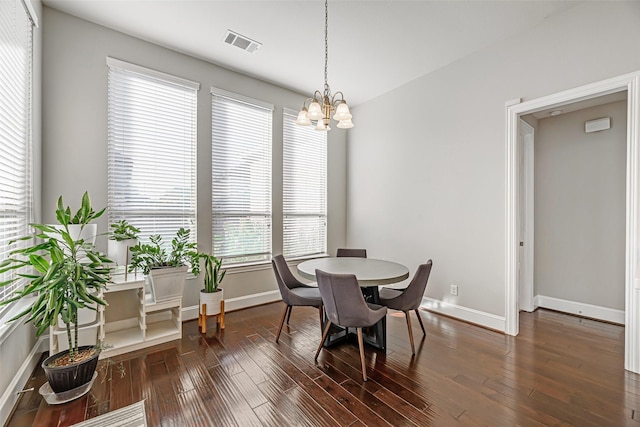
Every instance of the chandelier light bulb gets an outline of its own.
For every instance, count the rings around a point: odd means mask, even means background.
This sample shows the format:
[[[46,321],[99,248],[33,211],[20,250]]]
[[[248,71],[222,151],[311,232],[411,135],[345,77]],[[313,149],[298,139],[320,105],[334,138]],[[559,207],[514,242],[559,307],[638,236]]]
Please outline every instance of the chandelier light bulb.
[[[346,101],[342,100],[336,109],[336,111],[333,117],[334,120],[339,121],[343,121],[350,120],[352,117],[347,104]]]
[[[349,129],[354,127],[354,125],[350,118],[347,120],[339,121],[337,125],[338,128],[345,129]]]
[[[319,119],[315,128],[316,131],[328,131],[332,129],[330,127],[325,125],[324,120],[320,119],[320,121]]]
[[[312,125],[312,124],[311,120],[307,117],[307,109],[303,108],[299,113],[295,122],[297,124],[303,126],[308,126]]]
[[[307,114],[307,118],[310,120],[319,120],[323,118],[324,116],[322,109],[320,105],[317,101],[314,100],[310,105]]]

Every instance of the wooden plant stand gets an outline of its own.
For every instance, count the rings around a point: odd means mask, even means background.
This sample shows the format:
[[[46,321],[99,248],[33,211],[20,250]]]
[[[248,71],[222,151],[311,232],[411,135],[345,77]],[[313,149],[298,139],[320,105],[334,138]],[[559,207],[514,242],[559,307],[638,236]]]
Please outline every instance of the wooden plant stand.
[[[202,333],[206,333],[207,325],[207,318],[215,316],[217,317],[216,322],[216,327],[220,327],[220,329],[225,329],[224,316],[225,313],[224,308],[224,299],[220,303],[220,313],[212,315],[207,315],[207,305],[205,304],[202,305],[202,313],[199,313],[198,320],[198,325]]]

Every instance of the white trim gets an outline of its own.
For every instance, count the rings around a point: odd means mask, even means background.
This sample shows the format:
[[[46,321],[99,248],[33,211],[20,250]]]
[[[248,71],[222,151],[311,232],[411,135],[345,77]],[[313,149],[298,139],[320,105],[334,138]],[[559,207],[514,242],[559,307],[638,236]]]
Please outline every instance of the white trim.
[[[39,28],[39,19],[37,15],[36,11],[33,5],[32,0],[22,0],[23,5],[24,5],[27,10],[29,16],[35,28]]]
[[[3,311],[0,317],[0,346],[10,336],[17,327],[24,324],[25,318],[19,319],[9,323],[9,319],[13,317],[28,308],[35,302],[37,297],[33,297],[23,298],[16,301],[7,306],[8,310]],[[29,327],[33,327],[32,325],[28,325]]]
[[[626,207],[625,297],[625,369],[640,374],[640,290],[636,287],[640,279],[640,169],[640,131],[640,71],[631,73],[510,106],[505,107],[506,121],[505,220],[505,333],[517,336],[518,330],[517,262],[518,258],[517,217],[519,163],[517,138],[519,116],[584,100],[616,92],[628,91]]]
[[[42,354],[48,347],[48,342],[41,336],[31,350],[29,354],[13,377],[12,380],[0,398],[0,425],[4,425],[10,416],[19,397],[18,392],[22,390],[27,383],[38,363]]]
[[[520,262],[520,272],[519,279],[523,282],[519,284],[519,309],[530,312],[534,310],[534,303],[533,299],[534,291],[534,186],[534,128],[523,120],[520,120],[520,135],[522,139],[520,146],[523,150],[523,165],[524,171],[522,171],[524,197],[520,196],[520,201],[524,203],[524,218],[519,219],[525,221],[524,232],[519,238],[524,244],[522,251],[522,258]]]
[[[107,66],[113,69],[118,69],[144,75],[163,80],[188,88],[198,91],[200,88],[200,84],[186,79],[162,72],[127,62],[110,57],[106,57],[106,62]]]
[[[505,331],[505,318],[503,317],[473,309],[445,302],[427,297],[423,297],[421,307],[433,312],[449,316],[481,326],[498,331]]]
[[[225,299],[225,312],[229,312],[272,302],[278,301],[282,299],[279,290],[274,290],[238,297]],[[199,318],[198,317],[199,306],[197,305],[182,308],[182,322]]]
[[[625,319],[625,311],[584,303],[546,296],[540,295],[535,295],[534,302],[535,307],[545,308],[586,317],[624,325]]]
[[[274,111],[274,105],[267,102],[228,91],[219,88],[211,87],[210,91],[212,95],[222,97],[236,101],[245,103],[254,106],[266,109],[270,111]]]

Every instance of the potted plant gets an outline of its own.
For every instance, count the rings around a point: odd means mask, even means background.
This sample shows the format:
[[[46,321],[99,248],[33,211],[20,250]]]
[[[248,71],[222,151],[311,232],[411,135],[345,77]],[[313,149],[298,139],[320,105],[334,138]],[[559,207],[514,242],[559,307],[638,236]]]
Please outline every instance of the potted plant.
[[[82,309],[96,310],[97,305],[106,305],[105,301],[100,298],[101,293],[110,279],[109,259],[95,249],[94,245],[79,237],[95,218],[99,218],[105,211],[93,212],[88,192],[82,196],[82,204],[76,215],[71,215],[70,207],[64,208],[62,197],[58,199],[56,213],[57,225],[31,224],[36,233],[19,239],[24,241],[36,239],[31,246],[12,251],[9,258],[0,263],[0,274],[17,269],[17,276],[30,280],[25,287],[15,292],[15,296],[0,304],[4,305],[23,298],[34,297],[29,307],[9,320],[13,321],[25,317],[36,326],[36,335],[41,336],[49,327],[54,327],[60,317],[65,326],[68,343],[68,349],[49,357],[43,361],[42,365],[52,390],[57,394],[78,388],[92,381],[100,351],[96,346],[80,346],[78,339],[78,312]],[[80,226],[80,234],[74,234],[70,227],[72,220]],[[0,283],[3,287],[19,278],[16,278]]]
[[[221,270],[222,262],[223,261],[210,254],[201,254],[200,256],[204,261],[204,287],[200,292],[199,317],[199,324],[206,333],[206,317],[219,314],[223,311],[221,303],[224,299],[224,294],[223,289],[219,286],[226,274],[226,270]]]
[[[109,235],[107,254],[118,266],[125,266],[125,276],[127,271],[126,266],[128,265],[130,258],[130,248],[138,244],[138,234],[140,230],[130,224],[124,219],[109,225],[113,229]]]
[[[187,272],[189,268],[196,277],[199,273],[200,269],[199,261],[200,255],[197,251],[197,244],[189,241],[190,230],[181,227],[171,242],[171,248],[169,252],[163,247],[161,235],[150,236],[150,244],[139,243],[131,248],[132,260],[129,268],[129,272],[140,270],[147,276],[155,303],[182,297]]]

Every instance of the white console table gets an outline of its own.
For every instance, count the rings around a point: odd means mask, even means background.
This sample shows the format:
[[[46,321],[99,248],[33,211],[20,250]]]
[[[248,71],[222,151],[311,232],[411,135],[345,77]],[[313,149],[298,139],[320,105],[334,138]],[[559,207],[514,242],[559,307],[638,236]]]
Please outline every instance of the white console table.
[[[79,313],[79,345],[93,345],[100,341],[104,343],[104,348],[99,358],[106,358],[182,338],[181,298],[155,303],[150,294],[145,294],[145,280],[142,274],[129,274],[126,281],[123,274],[112,275],[112,281],[103,292],[102,297],[108,305],[98,307],[98,312],[86,309]],[[50,329],[50,355],[68,349],[67,335],[62,323]]]

